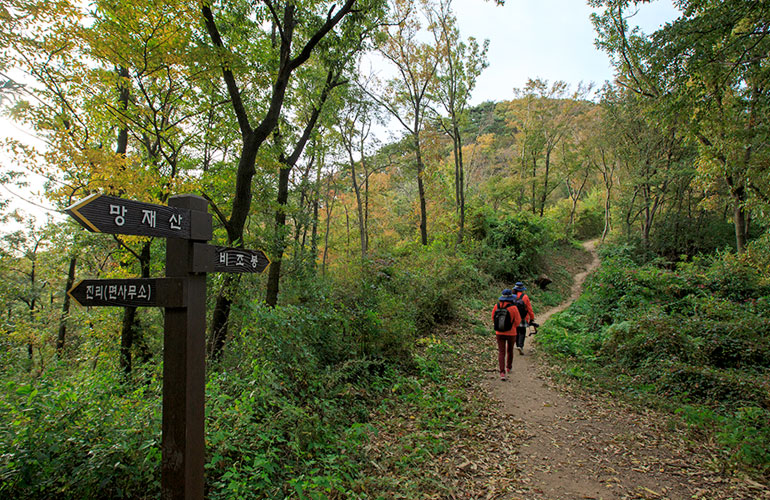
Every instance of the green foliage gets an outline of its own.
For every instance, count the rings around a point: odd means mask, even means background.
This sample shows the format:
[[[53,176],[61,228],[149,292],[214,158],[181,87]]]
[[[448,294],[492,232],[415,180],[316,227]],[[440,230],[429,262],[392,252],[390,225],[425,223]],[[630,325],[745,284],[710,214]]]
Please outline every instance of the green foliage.
[[[9,381],[4,383],[0,408],[4,416],[0,421],[0,440],[5,448],[0,460],[0,498],[92,498],[97,490],[103,498],[156,498],[160,485],[160,390],[157,381],[135,387],[128,387],[113,375],[103,372],[84,372],[73,373],[54,370],[45,373],[36,381]]]
[[[469,216],[468,230],[469,236],[482,243],[473,250],[478,264],[482,270],[498,279],[512,281],[537,273],[543,267],[543,257],[557,240],[555,224],[548,219],[536,217],[526,212],[504,213],[496,213],[487,206],[474,210]]]
[[[770,413],[767,409],[752,406],[740,407],[734,414],[724,415],[711,409],[700,406],[684,405],[676,410],[686,422],[699,428],[707,430],[715,436],[717,444],[723,449],[725,455],[729,457],[729,465],[736,467],[747,465],[754,467],[760,474],[767,474],[770,470],[770,451],[766,445],[770,440],[770,428],[767,424],[770,419]]]
[[[596,359],[596,352],[601,345],[605,336],[604,331],[600,329],[590,328],[583,315],[579,312],[586,304],[580,300],[573,304],[570,310],[555,315],[539,329],[538,342],[546,346],[550,354],[560,358],[576,358],[585,361],[590,361]]]
[[[715,213],[702,212],[696,217],[689,217],[684,214],[674,213],[667,213],[654,228],[650,235],[649,248],[652,252],[672,260],[676,260],[683,255],[691,257],[701,254],[708,254],[724,248],[733,248],[735,244],[734,226]]]
[[[658,262],[641,264],[633,259],[635,248],[614,246],[603,249],[603,266],[589,278],[584,295],[566,311],[556,316],[541,329],[539,340],[546,350],[566,363],[565,372],[572,377],[607,386],[658,404],[687,405],[686,420],[701,427],[708,427],[723,448],[726,460],[734,466],[745,466],[762,473],[767,473],[768,441],[761,441],[770,431],[767,416],[770,411],[770,335],[770,314],[766,304],[770,282],[757,263],[762,259],[726,254],[679,263],[675,269],[657,266]],[[745,423],[742,428],[733,422]]]

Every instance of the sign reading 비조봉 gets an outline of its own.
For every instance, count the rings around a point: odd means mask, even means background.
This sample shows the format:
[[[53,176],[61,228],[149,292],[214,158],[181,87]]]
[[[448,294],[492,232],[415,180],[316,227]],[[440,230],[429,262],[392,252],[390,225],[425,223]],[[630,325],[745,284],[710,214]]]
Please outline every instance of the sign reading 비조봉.
[[[217,246],[214,247],[215,262],[214,265],[214,272],[247,273],[260,273],[264,271],[270,263],[266,255],[260,250],[250,250],[246,249]]]

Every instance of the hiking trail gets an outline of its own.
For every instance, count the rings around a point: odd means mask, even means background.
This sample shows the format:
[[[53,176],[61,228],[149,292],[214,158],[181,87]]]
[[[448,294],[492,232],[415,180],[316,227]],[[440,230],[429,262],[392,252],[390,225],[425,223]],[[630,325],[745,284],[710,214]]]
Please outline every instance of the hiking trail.
[[[494,400],[499,401],[502,420],[511,421],[518,432],[509,433],[486,452],[498,453],[502,460],[514,459],[517,478],[509,478],[490,498],[541,500],[566,500],[585,499],[608,500],[635,499],[769,499],[770,493],[766,488],[749,480],[728,477],[716,471],[716,464],[705,445],[694,444],[670,426],[667,418],[652,411],[633,409],[605,394],[592,394],[559,386],[548,377],[549,363],[537,354],[537,336],[528,336],[523,356],[514,350],[513,369],[507,381],[501,381],[497,372],[496,348],[489,362],[496,369],[486,370],[482,386]],[[586,271],[576,274],[570,300],[545,312],[534,304],[536,320],[542,325],[552,315],[564,309],[579,296],[585,277],[599,265],[595,249],[596,241],[589,241],[583,246],[594,255]]]

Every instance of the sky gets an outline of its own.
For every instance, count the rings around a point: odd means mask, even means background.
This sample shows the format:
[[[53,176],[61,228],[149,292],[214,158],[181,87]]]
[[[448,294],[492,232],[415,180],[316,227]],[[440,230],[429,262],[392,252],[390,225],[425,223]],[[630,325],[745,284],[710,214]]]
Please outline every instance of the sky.
[[[580,82],[587,84],[593,81],[600,88],[605,81],[614,79],[608,56],[594,46],[596,34],[590,21],[592,10],[584,0],[506,0],[505,5],[497,6],[492,0],[454,0],[453,4],[463,38],[473,36],[480,40],[489,39],[490,45],[488,54],[489,66],[480,76],[471,101],[474,105],[488,100],[501,101],[513,98],[513,89],[523,87],[529,78],[540,78],[551,82],[562,80],[572,85],[573,90]],[[642,28],[645,33],[651,33],[667,22],[677,19],[678,13],[670,0],[660,0],[644,5],[633,18],[633,22]]]
[[[462,37],[467,38],[473,36],[480,40],[489,39],[488,66],[478,79],[471,101],[472,106],[488,100],[499,101],[513,99],[514,89],[523,87],[529,78],[540,78],[552,82],[562,79],[574,88],[581,82],[586,84],[593,82],[597,88],[614,77],[608,56],[594,46],[595,33],[590,20],[591,9],[584,0],[506,0],[505,5],[499,6],[491,0],[452,0]],[[678,13],[670,0],[659,0],[645,5],[632,20],[647,33],[676,18]],[[19,197],[36,200],[34,192],[12,194],[6,186],[1,186],[0,197],[12,199],[15,206],[43,221],[45,211]],[[0,118],[0,138],[12,137],[31,142],[29,134],[4,118]],[[9,158],[0,152],[0,162],[7,165]],[[41,186],[42,179],[30,179],[31,184]]]

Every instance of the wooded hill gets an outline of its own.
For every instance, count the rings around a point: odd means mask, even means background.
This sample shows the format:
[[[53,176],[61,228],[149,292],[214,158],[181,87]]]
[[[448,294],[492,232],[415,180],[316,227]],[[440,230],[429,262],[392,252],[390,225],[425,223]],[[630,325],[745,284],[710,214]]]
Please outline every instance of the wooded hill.
[[[431,336],[448,321],[463,321],[467,303],[492,303],[501,285],[549,273],[555,289],[535,294],[540,307],[560,303],[571,281],[552,256],[570,251],[574,239],[602,238],[607,263],[590,283],[588,296],[545,330],[544,343],[566,363],[565,373],[593,384],[619,377],[621,390],[670,401],[723,443],[724,462],[762,478],[768,473],[768,317],[770,194],[767,2],[683,2],[683,17],[648,37],[627,28],[627,2],[595,1],[598,42],[615,60],[618,80],[599,89],[533,79],[503,102],[468,105],[476,79],[486,66],[486,42],[460,36],[450,3],[391,1],[218,3],[146,2],[128,4],[14,0],[0,11],[0,69],[22,70],[32,82],[27,87],[2,76],[8,115],[32,128],[47,145],[42,151],[9,139],[4,145],[16,162],[2,173],[2,182],[24,184],[32,171],[46,176],[45,198],[60,210],[94,192],[159,204],[182,192],[204,196],[214,217],[214,244],[263,249],[272,261],[265,275],[209,274],[207,314],[207,496],[211,498],[367,497],[378,492],[357,450],[373,430],[365,425],[394,395],[435,408],[435,425],[455,425],[465,410],[453,395],[421,392],[421,381],[441,373],[424,346],[443,346]],[[53,220],[39,228],[2,205],[2,218],[22,221],[24,229],[3,234],[0,292],[5,309],[0,319],[2,396],[0,495],[18,498],[159,496],[162,313],[155,308],[78,308],[64,294],[79,279],[163,276],[165,239],[87,234],[71,220]],[[375,49],[397,72],[389,81],[365,77],[356,64],[361,54]],[[372,133],[383,120],[396,138],[384,145]]]

